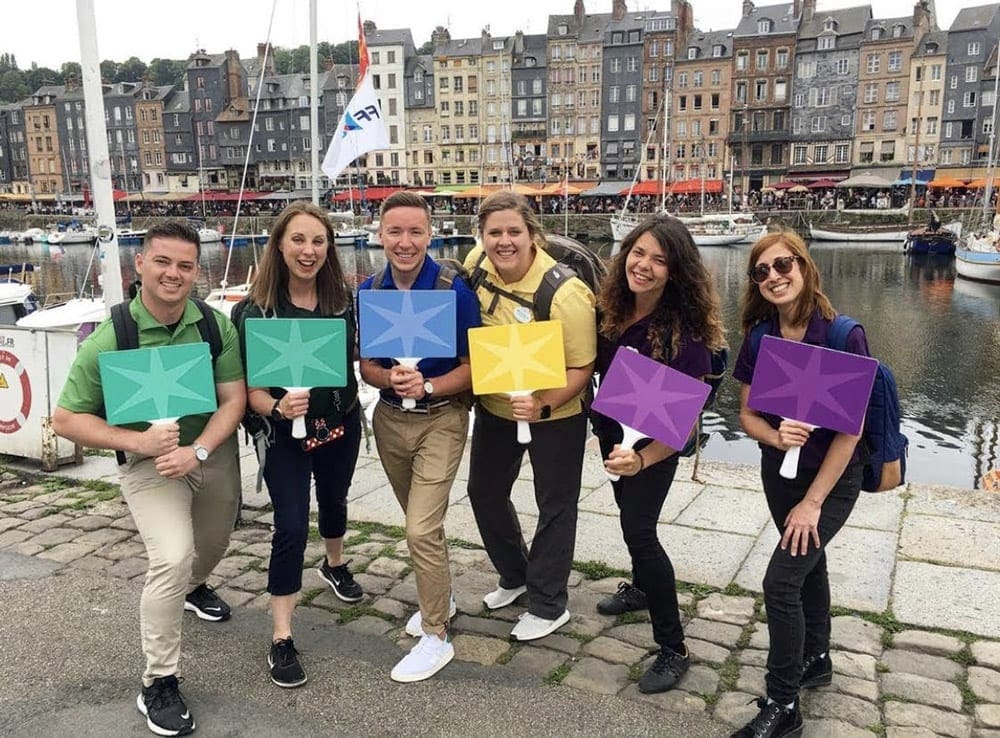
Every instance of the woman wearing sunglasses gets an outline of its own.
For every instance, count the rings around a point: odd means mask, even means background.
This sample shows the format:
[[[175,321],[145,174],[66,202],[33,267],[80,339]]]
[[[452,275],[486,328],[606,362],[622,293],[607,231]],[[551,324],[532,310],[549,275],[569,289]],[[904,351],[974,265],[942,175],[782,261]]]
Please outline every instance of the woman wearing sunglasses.
[[[799,690],[830,684],[833,667],[828,653],[830,637],[830,590],[824,549],[848,519],[859,494],[863,470],[857,445],[859,437],[821,429],[755,411],[746,405],[757,358],[750,331],[763,322],[763,334],[825,347],[826,335],[836,312],[821,288],[820,275],[801,238],[791,231],[766,234],[751,248],[748,272],[750,279],[742,298],[741,322],[745,338],[732,375],[741,383],[740,422],[746,433],[757,441],[762,451],[761,474],[767,504],[781,538],[771,557],[763,583],[770,641],[766,678],[767,697],[758,699],[759,714],[732,738],[775,738],[801,735],[802,723],[798,700]],[[778,475],[785,451],[801,446],[798,475],[790,480]],[[869,356],[863,329],[858,325],[848,336],[847,349],[852,353]]]
[[[599,316],[596,372],[605,375],[619,347],[629,347],[676,370],[699,379],[711,373],[712,352],[725,346],[722,320],[714,283],[686,227],[675,218],[656,216],[647,219],[628,234],[603,283],[598,302]],[[642,693],[661,693],[674,687],[690,666],[678,604],[674,568],[657,535],[658,520],[678,466],[678,450],[656,441],[640,441],[635,449],[621,449],[622,426],[593,411],[592,421],[608,473],[621,476],[611,484],[620,513],[620,524],[632,563],[634,586],[623,582],[610,604],[638,599],[648,607],[659,655],[637,683]],[[608,601],[602,601],[598,611],[609,613]]]

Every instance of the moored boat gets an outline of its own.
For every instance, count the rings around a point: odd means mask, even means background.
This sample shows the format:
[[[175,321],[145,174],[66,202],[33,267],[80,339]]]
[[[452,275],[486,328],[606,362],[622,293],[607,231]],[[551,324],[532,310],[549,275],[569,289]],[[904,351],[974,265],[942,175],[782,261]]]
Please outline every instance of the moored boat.
[[[925,227],[915,228],[908,233],[904,243],[904,251],[908,253],[917,254],[954,255],[961,230],[961,223],[956,222],[936,229]]]
[[[995,250],[983,250],[959,248],[955,250],[956,264],[956,271],[959,276],[967,279],[991,283],[1000,284],[1000,251]]]
[[[839,228],[835,227],[817,228],[810,223],[809,228],[810,239],[820,241],[855,242],[868,242],[879,243],[894,242],[901,243],[910,234],[908,230],[897,225],[885,227],[873,226],[854,228],[843,227]]]

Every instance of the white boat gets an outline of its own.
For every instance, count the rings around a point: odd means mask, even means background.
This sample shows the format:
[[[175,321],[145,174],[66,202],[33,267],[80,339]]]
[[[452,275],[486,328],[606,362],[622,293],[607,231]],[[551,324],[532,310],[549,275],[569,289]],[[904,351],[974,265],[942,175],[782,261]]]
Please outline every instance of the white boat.
[[[372,234],[362,228],[343,224],[342,224],[334,230],[334,246],[364,246],[368,241]]]
[[[968,279],[996,284],[1000,284],[1000,253],[995,247],[992,251],[961,248],[956,249],[955,255],[956,259],[956,269],[958,276]]]
[[[82,327],[86,327],[86,334],[89,334],[96,325],[103,321],[107,315],[107,307],[103,297],[84,298],[79,296],[61,303],[36,310],[17,320],[16,326],[37,330],[78,330]]]
[[[38,301],[30,285],[14,280],[0,282],[0,325],[13,325],[20,319],[36,310],[38,306]]]
[[[720,232],[716,233],[699,231],[689,228],[689,231],[696,246],[726,246],[738,244],[744,242],[744,237],[742,234],[729,232]]]
[[[222,234],[216,229],[204,227],[198,229],[199,237],[202,244],[208,243],[221,242],[222,240]]]
[[[48,232],[41,228],[33,227],[17,233],[13,234],[13,241],[20,243],[43,243],[47,241],[48,236]]]
[[[140,245],[142,242],[146,234],[146,229],[141,229],[135,230],[126,228],[118,231],[117,236],[118,243],[121,245]]]
[[[92,244],[97,236],[97,228],[91,225],[85,225],[79,228],[69,229],[62,231],[50,231],[47,237],[47,242],[51,245],[58,245],[79,244],[83,243]]]
[[[884,227],[874,226],[856,229],[816,228],[810,222],[809,233],[812,240],[824,241],[884,243],[889,242],[904,242],[909,234],[909,229],[905,227],[895,226]]]

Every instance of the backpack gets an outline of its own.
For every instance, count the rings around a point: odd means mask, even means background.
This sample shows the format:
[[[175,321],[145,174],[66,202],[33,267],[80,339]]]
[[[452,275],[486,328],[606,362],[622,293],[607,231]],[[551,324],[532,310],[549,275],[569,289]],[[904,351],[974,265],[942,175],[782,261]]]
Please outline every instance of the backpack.
[[[701,414],[713,407],[727,370],[729,353],[726,346],[711,352],[711,361],[709,373],[705,375],[704,380],[709,386],[710,390],[697,422],[697,432],[677,454],[684,457],[696,456],[695,467],[692,477],[694,479],[697,473],[698,455],[708,440],[708,434],[702,431]]]
[[[908,438],[900,432],[901,414],[897,386],[893,372],[880,360],[867,408],[862,437],[865,445],[865,456],[863,470],[862,489],[869,492],[878,492],[893,489],[905,482],[906,460],[908,449]],[[846,352],[847,336],[860,323],[844,314],[834,317],[827,334],[826,347]],[[763,337],[771,328],[771,321],[762,321],[752,328],[749,337],[752,353],[756,357]]]
[[[527,300],[501,288],[486,279],[486,271],[481,266],[486,257],[485,250],[466,279],[474,293],[481,287],[495,294],[495,300],[502,296],[532,310],[536,320],[543,321],[550,319],[552,301],[559,288],[571,278],[576,277],[583,281],[595,295],[599,292],[601,282],[607,273],[606,265],[595,253],[574,239],[556,234],[547,235],[547,244],[545,250],[556,262],[545,274],[541,284],[531,300]]]
[[[139,348],[138,326],[129,309],[131,298],[112,306],[110,310],[110,314],[115,334],[117,350],[130,350]],[[218,324],[213,314],[215,310],[202,300],[197,298],[188,297],[197,306],[203,318],[196,323],[203,342],[209,344],[211,358],[214,366],[223,349],[223,343]],[[116,458],[119,465],[125,464],[127,460],[123,451],[116,450]]]

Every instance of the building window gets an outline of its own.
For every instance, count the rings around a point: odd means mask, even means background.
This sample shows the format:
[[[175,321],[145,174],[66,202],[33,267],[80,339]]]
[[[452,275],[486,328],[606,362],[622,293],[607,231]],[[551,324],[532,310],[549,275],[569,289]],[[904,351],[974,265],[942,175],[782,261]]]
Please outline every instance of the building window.
[[[846,59],[838,59],[836,63],[836,73],[839,75],[845,75],[849,73],[849,60],[845,58]]]
[[[864,93],[864,102],[867,104],[878,102],[878,90],[879,86],[878,83],[866,83]]]
[[[965,70],[965,81],[968,83],[973,83],[977,81],[977,68],[974,66],[968,66]]]
[[[979,55],[981,50],[981,44],[978,42],[969,42],[967,49],[967,56],[974,57]]]
[[[747,52],[741,52],[737,54],[736,61],[736,69],[740,71],[744,71],[747,69],[749,56]]]
[[[814,164],[827,164],[828,150],[828,145],[816,145],[814,148]]]
[[[766,34],[771,32],[772,26],[772,21],[768,19],[763,19],[758,21],[757,27],[760,34]]]
[[[897,112],[894,110],[888,110],[884,112],[883,119],[883,131],[895,131],[897,127]]]
[[[831,35],[828,35],[819,37],[817,46],[819,50],[826,50],[835,49],[836,37]]]
[[[899,51],[890,51],[888,54],[887,71],[892,72],[899,72],[902,68],[902,53]]]
[[[845,164],[849,162],[849,157],[850,145],[845,143],[835,144],[835,163],[840,164]]]
[[[886,83],[886,94],[885,98],[886,102],[897,102],[900,98],[900,89],[901,87],[900,82],[895,82]]]
[[[866,61],[866,71],[870,74],[875,74],[879,73],[880,67],[880,54],[868,54]]]

